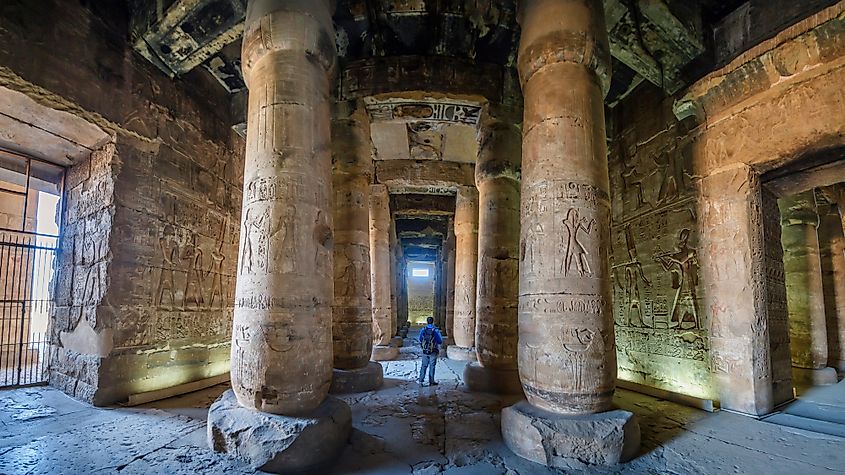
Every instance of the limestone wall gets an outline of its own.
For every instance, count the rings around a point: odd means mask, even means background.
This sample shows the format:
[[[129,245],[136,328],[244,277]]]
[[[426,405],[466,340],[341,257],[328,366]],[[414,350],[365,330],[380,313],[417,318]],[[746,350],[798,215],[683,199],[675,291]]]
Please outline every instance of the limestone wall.
[[[660,92],[650,86],[644,86],[631,98],[616,108],[610,120],[612,124],[625,124],[624,128],[616,130],[609,148],[609,170],[612,194],[612,255],[613,301],[619,378],[659,388],[705,398],[714,398],[710,377],[709,346],[709,319],[701,304],[698,237],[696,221],[696,184],[691,175],[690,139],[687,131],[672,115],[672,99],[663,99]]]
[[[0,5],[0,86],[22,92],[43,105],[68,112],[102,128],[112,139],[86,159],[77,161],[68,169],[63,231],[57,263],[56,308],[50,331],[53,344],[50,383],[76,397],[102,405],[121,400],[131,394],[164,388],[225,373],[229,367],[232,304],[238,248],[244,142],[230,130],[229,97],[223,88],[198,77],[183,81],[166,77],[129,48],[125,13],[116,5],[95,4],[87,8],[77,2],[45,1],[34,7],[30,1],[14,0]]]
[[[756,414],[768,413],[774,405],[791,397],[791,386],[783,268],[775,197],[766,189],[765,173],[794,166],[808,168],[822,155],[829,156],[845,149],[842,121],[832,120],[845,112],[845,48],[841,40],[845,25],[845,2],[839,2],[738,55],[735,60],[670,98],[645,84],[609,113],[609,158],[613,214],[613,248],[614,312],[620,378],[671,391],[721,400],[723,407]],[[749,297],[739,304],[737,295]]]

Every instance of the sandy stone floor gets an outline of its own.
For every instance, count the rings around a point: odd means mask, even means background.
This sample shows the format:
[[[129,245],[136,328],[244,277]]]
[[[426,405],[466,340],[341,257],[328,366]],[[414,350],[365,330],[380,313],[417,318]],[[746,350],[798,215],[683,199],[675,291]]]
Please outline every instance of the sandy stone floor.
[[[210,452],[205,443],[205,418],[208,405],[227,388],[221,386],[135,408],[96,409],[76,401],[55,390],[41,387],[0,392],[0,474],[182,474],[251,473],[249,469],[235,460]],[[401,360],[385,363],[385,386],[378,391],[343,397],[353,408],[354,429],[349,446],[330,473],[337,474],[449,474],[506,475],[559,473],[516,457],[504,446],[499,431],[499,409],[514,400],[465,392],[461,385],[462,363],[441,359],[436,368],[440,386],[420,388],[414,380],[419,367],[418,346],[403,347]],[[641,456],[626,465],[604,469],[574,466],[564,473],[659,473],[686,474],[695,473],[790,474],[845,473],[845,438],[755,420],[725,412],[711,414],[635,393],[621,390],[617,392],[617,404],[638,414],[643,434]],[[845,386],[839,384],[840,395],[845,395]]]

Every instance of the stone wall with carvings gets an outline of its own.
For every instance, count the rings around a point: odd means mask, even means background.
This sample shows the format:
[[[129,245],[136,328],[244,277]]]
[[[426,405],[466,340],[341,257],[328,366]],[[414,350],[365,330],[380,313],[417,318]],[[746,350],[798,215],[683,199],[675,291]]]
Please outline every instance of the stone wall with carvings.
[[[703,398],[715,397],[710,383],[709,322],[701,306],[697,217],[697,193],[691,165],[689,132],[672,114],[672,98],[664,98],[660,91],[650,86],[644,86],[612,111],[609,117],[612,139],[609,145],[609,171],[612,194],[612,248],[613,310],[619,378],[650,386]]]
[[[44,1],[35,9],[29,2],[13,0],[0,6],[0,86],[26,94],[41,104],[93,123],[112,137],[109,143],[68,167],[60,249],[56,262],[55,312],[50,325],[52,348],[49,383],[76,397],[102,405],[126,399],[128,395],[165,388],[226,373],[229,367],[232,304],[238,251],[244,144],[230,128],[229,96],[224,89],[199,77],[184,81],[167,78],[127,46],[126,19],[114,5]]]

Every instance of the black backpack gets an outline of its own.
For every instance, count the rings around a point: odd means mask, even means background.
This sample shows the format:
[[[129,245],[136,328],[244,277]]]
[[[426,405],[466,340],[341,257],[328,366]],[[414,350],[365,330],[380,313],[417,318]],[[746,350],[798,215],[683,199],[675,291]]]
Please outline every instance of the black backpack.
[[[435,350],[434,335],[434,329],[426,327],[423,331],[423,336],[421,344],[423,354],[427,355],[431,355]]]

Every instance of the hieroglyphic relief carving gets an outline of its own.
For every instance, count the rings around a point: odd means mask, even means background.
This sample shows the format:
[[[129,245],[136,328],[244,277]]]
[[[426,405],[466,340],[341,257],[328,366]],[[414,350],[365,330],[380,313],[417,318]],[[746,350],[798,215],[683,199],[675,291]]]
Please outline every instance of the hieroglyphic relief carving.
[[[640,327],[644,326],[642,302],[640,292],[640,282],[650,288],[652,284],[645,275],[637,254],[636,244],[633,238],[630,226],[625,226],[625,239],[628,256],[628,261],[612,266],[615,283],[625,293],[622,302],[624,317],[624,322],[629,326]],[[616,270],[621,270],[623,277],[619,277]]]
[[[472,105],[444,102],[424,102],[418,101],[400,102],[393,101],[384,103],[371,104],[367,106],[368,113],[373,121],[405,120],[420,121],[432,121],[449,122],[473,125],[477,125],[481,114],[481,107]]]
[[[262,272],[266,272],[268,268],[268,257],[270,208],[264,208],[262,212],[254,208],[247,208],[242,232],[244,236],[243,243],[240,274]]]
[[[682,329],[695,329],[700,328],[697,306],[697,297],[696,288],[698,284],[698,271],[699,265],[697,255],[697,251],[688,245],[690,229],[683,229],[680,233],[676,251],[663,253],[658,251],[654,257],[661,265],[665,271],[671,272],[672,280],[672,288],[676,290],[672,306],[671,317],[667,323],[670,328],[678,327]]]
[[[562,237],[560,242],[563,258],[560,263],[559,270],[564,276],[568,275],[570,271],[575,270],[582,277],[594,275],[589,263],[589,254],[585,246],[578,236],[579,230],[589,236],[596,224],[596,219],[579,216],[579,210],[575,208],[570,208],[562,222],[563,227],[566,232],[566,237]]]

